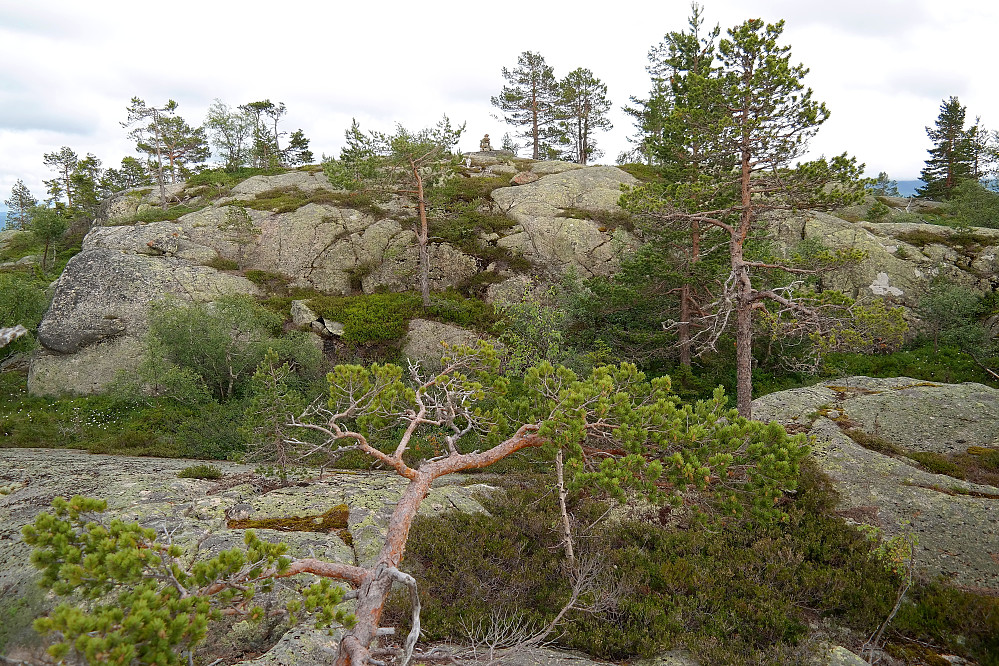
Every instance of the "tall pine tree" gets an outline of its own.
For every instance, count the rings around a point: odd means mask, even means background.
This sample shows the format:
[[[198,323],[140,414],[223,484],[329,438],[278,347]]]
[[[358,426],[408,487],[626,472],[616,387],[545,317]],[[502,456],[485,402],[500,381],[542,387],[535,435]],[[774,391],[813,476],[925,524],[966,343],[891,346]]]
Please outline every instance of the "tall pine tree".
[[[559,94],[559,86],[552,69],[541,55],[526,50],[518,58],[517,67],[512,70],[502,67],[502,74],[508,84],[502,88],[500,95],[491,98],[491,103],[504,112],[504,120],[509,124],[524,128],[516,135],[528,140],[532,147],[532,159],[544,159],[551,154],[552,148],[550,143],[551,131],[556,121],[556,111]]]
[[[604,153],[597,148],[593,135],[594,131],[611,129],[612,125],[606,115],[612,104],[607,98],[607,87],[602,81],[594,76],[590,69],[578,68],[571,72],[559,83],[558,116],[557,131],[558,141],[563,147],[562,158],[585,165],[593,158],[599,157]]]
[[[973,177],[974,171],[973,143],[971,133],[965,130],[966,107],[961,105],[957,97],[953,96],[941,103],[940,111],[934,128],[926,127],[927,134],[934,143],[934,147],[928,150],[930,157],[926,161],[919,178],[926,184],[917,191],[917,196],[932,199],[949,199],[955,186],[963,180]]]

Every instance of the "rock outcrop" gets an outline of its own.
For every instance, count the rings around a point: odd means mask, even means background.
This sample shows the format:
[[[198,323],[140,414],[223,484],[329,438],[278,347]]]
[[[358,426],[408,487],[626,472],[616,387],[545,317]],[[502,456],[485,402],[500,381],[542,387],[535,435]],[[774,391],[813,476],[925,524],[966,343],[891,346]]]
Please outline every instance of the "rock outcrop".
[[[376,204],[354,203],[349,193],[335,191],[321,172],[294,171],[274,176],[253,176],[233,186],[223,197],[205,206],[199,188],[189,194],[182,184],[170,187],[169,198],[202,208],[173,221],[117,225],[124,218],[154,206],[160,193],[147,189],[124,193],[103,207],[103,224],[87,234],[82,252],[71,260],[56,286],[53,303],[38,331],[43,350],[33,362],[28,385],[34,394],[89,393],[103,389],[119,370],[133,368],[139,359],[150,303],[170,295],[194,302],[210,301],[224,294],[257,292],[255,286],[241,276],[211,266],[237,265],[241,270],[258,270],[282,276],[290,285],[335,294],[411,289],[415,285],[418,263],[414,233],[409,222],[414,213],[411,202],[397,196]],[[503,150],[468,155],[469,176],[511,175],[525,169],[539,178],[533,184],[497,190],[496,201],[520,223],[501,238],[498,234],[490,240],[557,271],[574,266],[582,276],[612,271],[621,252],[634,243],[628,232],[610,232],[584,215],[614,213],[621,185],[635,182],[632,177],[613,167],[582,168],[571,163],[522,160]],[[477,259],[446,243],[430,244],[430,288],[440,290],[462,284],[484,268]],[[258,210],[241,204],[266,200],[268,196],[291,197],[296,204],[279,203],[274,210]]]
[[[961,454],[976,446],[999,451],[999,390],[973,383],[956,385],[936,384],[905,378],[877,379],[862,377],[851,377],[810,387],[779,392],[759,398],[753,404],[753,418],[765,421],[775,420],[816,437],[815,456],[821,467],[831,478],[839,494],[842,515],[883,529],[889,537],[908,529],[917,537],[916,567],[929,576],[944,575],[960,585],[999,592],[999,489],[925,471],[912,459],[900,454],[891,456],[862,446],[846,433],[859,431],[882,439],[900,451],[917,453]]]
[[[209,301],[225,293],[254,293],[254,286],[237,274],[212,268],[230,266],[276,274],[293,286],[334,294],[413,289],[418,267],[411,201],[392,195],[376,203],[333,188],[322,173],[304,170],[269,176],[253,176],[231,187],[170,185],[169,198],[199,209],[170,222],[113,225],[156,204],[160,192],[150,188],[125,193],[103,206],[103,225],[93,229],[57,284],[53,305],[38,330],[43,350],[32,364],[30,387],[35,394],[88,393],[102,389],[119,369],[134,366],[150,303],[169,294],[192,301]],[[493,206],[517,223],[507,229],[481,236],[485,242],[524,256],[546,278],[571,270],[581,277],[612,274],[622,255],[638,246],[631,219],[617,205],[623,187],[637,185],[637,179],[613,166],[582,167],[568,162],[525,160],[503,150],[467,154],[465,177],[510,177],[511,186],[492,190]],[[824,286],[841,289],[854,296],[883,297],[913,309],[933,278],[939,275],[987,294],[999,287],[999,230],[977,229],[962,231],[926,224],[851,222],[819,212],[773,222],[780,248],[789,253],[804,240],[815,240],[828,247],[862,250],[867,258],[858,266],[822,277]],[[430,283],[434,291],[463,285],[485,269],[505,279],[488,286],[487,300],[498,302],[519,298],[528,284],[526,275],[469,255],[448,243],[430,244]],[[226,195],[206,203],[206,196]]]
[[[37,337],[43,348],[32,361],[29,379],[30,390],[36,394],[88,393],[101,390],[113,379],[117,371],[135,368],[141,356],[141,341],[146,332],[150,303],[168,297],[194,302],[208,302],[224,295],[258,292],[256,287],[243,277],[226,273],[192,262],[191,258],[215,256],[211,250],[182,238],[176,228],[162,224],[133,227],[96,228],[85,238],[82,251],[71,259],[55,286],[53,301],[39,326]]]
[[[940,225],[909,223],[894,223],[850,222],[825,213],[810,213],[804,216],[787,218],[775,223],[781,245],[789,251],[806,239],[814,240],[829,248],[861,250],[867,258],[857,266],[823,276],[824,286],[842,290],[854,296],[875,297],[889,296],[895,302],[913,309],[934,278],[941,277],[983,293],[994,291],[999,287],[999,229],[974,228],[970,230],[959,230]]]
[[[622,227],[612,230],[601,220],[601,214],[608,218],[622,214],[618,204],[623,185],[638,184],[634,177],[615,167],[596,167],[584,168],[566,163],[542,162],[533,165],[531,171],[536,174],[548,174],[537,180],[519,186],[494,190],[491,196],[502,211],[519,223],[498,244],[523,255],[557,273],[572,267],[583,277],[608,274],[614,270],[622,254],[637,245],[633,236]]]
[[[200,541],[200,552],[209,555],[242,544],[245,530],[228,527],[229,520],[319,515],[344,503],[348,508],[347,533],[293,532],[257,528],[256,533],[266,541],[283,541],[289,544],[289,554],[365,566],[372,564],[380,550],[391,513],[406,481],[390,472],[346,472],[329,475],[322,481],[263,492],[253,481],[252,467],[221,462],[215,463],[233,482],[217,486],[215,481],[176,478],[177,472],[191,463],[184,460],[91,455],[80,451],[9,449],[4,451],[4,465],[0,466],[0,618],[0,638],[5,639],[4,654],[28,654],[39,638],[30,628],[32,619],[54,606],[54,599],[45,596],[37,586],[37,573],[30,561],[30,548],[21,540],[21,528],[50,506],[54,497],[80,494],[107,500],[109,517],[138,522],[159,532],[169,531],[173,542],[188,550]],[[434,486],[421,506],[421,515],[435,515],[445,511],[483,512],[477,497],[495,491],[485,484],[461,485],[468,480],[455,475]],[[333,641],[325,632],[300,629],[284,640],[300,652],[306,644],[315,654],[298,654],[297,664],[324,663],[321,647]]]

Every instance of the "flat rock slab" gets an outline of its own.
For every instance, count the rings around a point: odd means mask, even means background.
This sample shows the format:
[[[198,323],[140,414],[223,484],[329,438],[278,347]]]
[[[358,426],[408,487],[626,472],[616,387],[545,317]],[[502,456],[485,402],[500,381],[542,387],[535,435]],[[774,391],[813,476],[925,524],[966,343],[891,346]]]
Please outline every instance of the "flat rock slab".
[[[842,426],[848,424],[908,450],[941,453],[961,453],[973,446],[999,448],[999,390],[979,384],[937,384],[906,378],[875,379],[864,377],[852,377],[805,388],[775,393],[754,401],[754,418],[805,428],[816,438],[813,451],[821,468],[829,475],[840,495],[840,510],[846,517],[882,528],[889,537],[907,529],[917,537],[916,568],[929,576],[943,575],[964,586],[999,591],[999,488],[971,483],[948,476],[927,472],[899,457],[894,457],[864,448],[844,434]]]
[[[262,518],[319,515],[343,503],[349,507],[350,544],[334,533],[255,530],[264,541],[289,543],[289,555],[364,565],[373,563],[382,545],[391,514],[407,482],[391,472],[340,472],[327,475],[323,480],[263,492],[249,482],[211,492],[219,486],[217,481],[177,478],[177,472],[199,461],[99,455],[73,450],[35,449],[0,449],[0,618],[16,618],[0,630],[0,649],[37,642],[29,622],[55,604],[37,588],[36,571],[30,562],[31,548],[21,540],[21,528],[51,506],[54,497],[89,496],[107,500],[109,516],[138,522],[161,533],[169,532],[174,543],[186,548],[200,541],[201,552],[207,555],[242,544],[245,530],[227,528],[230,517]],[[421,515],[434,515],[447,511],[485,512],[476,498],[495,489],[483,484],[464,485],[470,478],[454,475],[433,488],[421,506]],[[251,466],[212,461],[228,478],[253,471]]]

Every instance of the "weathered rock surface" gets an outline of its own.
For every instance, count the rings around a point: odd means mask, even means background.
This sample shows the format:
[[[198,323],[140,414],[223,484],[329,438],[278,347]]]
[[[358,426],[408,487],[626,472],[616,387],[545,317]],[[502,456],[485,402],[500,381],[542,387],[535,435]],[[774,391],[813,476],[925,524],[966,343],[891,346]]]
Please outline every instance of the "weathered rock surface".
[[[346,472],[333,474],[321,481],[262,493],[248,482],[209,495],[216,482],[175,477],[177,472],[191,463],[184,460],[92,455],[70,450],[5,449],[0,467],[0,600],[0,617],[5,618],[0,635],[6,642],[0,651],[9,654],[38,640],[30,628],[31,619],[55,604],[38,590],[36,572],[30,562],[30,548],[21,540],[20,529],[49,507],[54,497],[80,494],[107,500],[109,516],[139,522],[158,531],[169,530],[174,541],[186,549],[204,537],[200,549],[207,554],[242,544],[244,530],[227,528],[227,519],[237,515],[253,518],[317,515],[344,503],[349,507],[348,527],[354,545],[348,545],[336,534],[255,530],[264,540],[288,542],[291,556],[324,558],[333,561],[364,565],[372,563],[380,548],[391,513],[406,481],[389,472]],[[434,515],[455,509],[468,512],[485,511],[476,498],[494,489],[484,484],[464,485],[468,477],[449,477],[431,490],[421,507],[421,515]],[[285,639],[285,656],[300,651],[294,647],[305,635],[310,643],[319,646],[332,640],[324,633],[303,629]],[[252,471],[248,466],[220,462],[216,463],[228,476]],[[323,663],[322,659],[297,659],[295,663]],[[292,663],[272,660],[268,663]]]
[[[635,178],[615,167],[592,167],[556,171],[532,183],[494,190],[491,196],[502,211],[519,223],[497,245],[522,253],[531,260],[559,273],[573,266],[584,276],[609,273],[615,268],[622,253],[637,244],[631,235],[622,230],[612,234],[601,230],[601,225],[593,220],[559,216],[568,209],[606,213],[620,211],[617,203],[621,194],[621,186],[638,183]],[[536,163],[532,170],[536,173],[540,165],[557,163]],[[556,170],[565,164],[559,162]]]
[[[397,290],[412,288],[416,280],[418,261],[414,232],[396,219],[377,217],[368,212],[326,204],[309,203],[294,211],[285,213],[273,213],[248,209],[254,227],[260,231],[250,244],[239,245],[236,236],[223,228],[231,209],[227,206],[211,207],[181,217],[178,221],[184,237],[250,269],[266,270],[287,276],[294,285],[332,293],[347,294],[359,289],[369,294],[378,288]],[[476,261],[447,244],[431,244],[431,285],[433,289],[445,289],[456,285],[478,272]]]
[[[830,476],[840,495],[840,508],[845,516],[883,528],[889,537],[909,529],[917,538],[916,568],[926,574],[950,576],[956,584],[999,591],[999,489],[921,470],[910,458],[888,456],[862,447],[844,433],[844,427],[854,427],[881,437],[906,450],[958,454],[973,446],[999,448],[999,390],[973,383],[956,385],[934,384],[906,378],[879,379],[852,377],[833,382],[766,395],[753,402],[754,418],[805,428],[818,439],[813,451],[822,469]]]
[[[932,280],[938,276],[984,293],[999,288],[999,230],[975,228],[971,232],[982,241],[969,244],[962,241],[959,231],[946,226],[928,224],[849,222],[825,213],[814,212],[804,216],[785,219],[775,224],[781,244],[790,251],[803,239],[814,239],[831,248],[856,249],[866,253],[866,258],[860,265],[822,276],[823,284],[855,296],[874,297],[890,296],[894,301],[912,308],[917,306],[920,294],[924,293]]]
[[[136,344],[146,332],[150,304],[167,296],[194,302],[208,302],[224,295],[257,292],[256,287],[246,279],[191,262],[186,257],[214,256],[214,252],[184,239],[174,225],[157,224],[132,228],[116,227],[95,229],[85,238],[82,251],[70,260],[55,286],[53,301],[39,326],[37,336],[43,347],[32,364],[28,387],[36,394],[86,393],[100,390],[112,379],[117,370],[133,368],[137,362]]]
[[[455,325],[422,319],[413,319],[409,323],[402,351],[404,356],[414,362],[420,363],[421,367],[433,371],[438,371],[440,367],[440,361],[445,345],[451,347],[459,345],[474,346],[480,338],[475,332]]]
[[[321,172],[290,171],[285,173],[271,176],[253,176],[242,181],[233,187],[231,191],[232,195],[241,198],[253,197],[263,192],[279,188],[296,188],[306,191],[323,189],[332,191],[336,189],[329,182],[325,174]]]

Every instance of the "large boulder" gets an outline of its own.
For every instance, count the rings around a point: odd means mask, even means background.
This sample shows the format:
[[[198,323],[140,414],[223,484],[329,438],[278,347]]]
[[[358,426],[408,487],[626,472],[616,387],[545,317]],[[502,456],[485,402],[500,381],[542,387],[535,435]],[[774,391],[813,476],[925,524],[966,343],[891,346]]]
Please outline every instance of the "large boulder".
[[[48,350],[64,354],[73,353],[95,343],[123,336],[140,337],[145,333],[149,303],[169,295],[194,302],[211,301],[223,295],[256,292],[253,284],[241,277],[220,272],[208,267],[191,264],[175,257],[151,257],[98,248],[85,250],[72,258],[56,284],[54,298],[38,329],[38,340]]]
[[[332,293],[348,294],[358,290],[371,293],[377,289],[404,290],[415,286],[418,264],[418,251],[413,230],[395,219],[356,209],[326,204],[309,203],[285,214],[247,209],[253,226],[259,231],[250,242],[241,244],[237,235],[225,229],[231,206],[210,207],[181,217],[178,221],[186,237],[194,242],[211,248],[221,256],[238,262],[244,268],[270,271],[287,276],[294,285]],[[431,285],[434,290],[454,287],[478,272],[476,260],[445,243],[431,244]]]
[[[37,337],[43,349],[35,357],[29,377],[29,389],[36,394],[87,393],[102,390],[120,369],[127,370],[135,367],[141,355],[137,351],[137,343],[146,333],[150,303],[168,296],[192,302],[208,302],[225,295],[257,292],[256,287],[249,281],[182,258],[214,256],[214,252],[182,239],[179,231],[168,225],[158,224],[149,226],[97,228],[85,238],[82,251],[71,259],[55,285],[53,300],[38,328]]]
[[[308,203],[288,213],[235,208],[223,200],[169,222],[94,227],[84,240],[82,251],[70,261],[55,287],[55,297],[40,326],[38,337],[42,349],[33,363],[29,385],[35,394],[86,393],[102,390],[118,371],[136,367],[135,342],[145,334],[150,303],[167,296],[203,303],[231,293],[257,293],[256,287],[243,277],[211,268],[221,259],[241,267],[283,275],[292,285],[335,294],[412,289],[417,282],[418,254],[414,231],[406,220],[414,214],[409,203],[399,196],[379,206],[360,209],[326,203]],[[445,243],[430,244],[430,284],[435,291],[461,285],[480,270],[476,259]],[[297,171],[273,176],[255,176],[236,185],[228,199],[250,200],[258,194],[281,187],[305,193],[332,189],[323,174]],[[128,217],[156,193],[143,190],[121,194],[104,207],[105,218]],[[244,212],[249,216],[252,232],[233,230],[231,222]],[[171,187],[171,194],[182,193],[183,185]]]
[[[290,171],[282,174],[268,176],[260,175],[248,178],[235,185],[230,192],[233,196],[245,199],[267,191],[282,188],[295,188],[305,191],[310,191],[323,189],[331,191],[335,189],[329,182],[325,174],[321,172]]]
[[[518,186],[493,190],[492,197],[501,210],[519,223],[508,235],[498,241],[498,245],[523,254],[533,261],[553,271],[560,272],[574,267],[583,277],[610,273],[617,265],[622,253],[637,245],[632,235],[622,228],[612,231],[594,219],[581,219],[587,211],[597,218],[623,214],[618,204],[622,187],[637,184],[636,178],[615,167],[595,167],[558,170],[570,163],[538,163],[533,165],[534,173],[545,164],[551,165],[553,172],[536,181]]]
[[[999,489],[927,471],[903,453],[961,454],[976,446],[999,451],[999,390],[973,383],[955,385],[937,384],[906,378],[875,379],[866,377],[850,377],[836,381],[767,395],[753,401],[753,417],[763,421],[778,421],[791,428],[815,436],[814,458],[828,475],[840,495],[840,511],[845,517],[883,529],[889,538],[907,529],[917,537],[916,567],[929,576],[944,575],[960,585],[999,591],[999,571],[995,559],[999,553]],[[873,450],[860,445],[858,441],[881,443]]]

